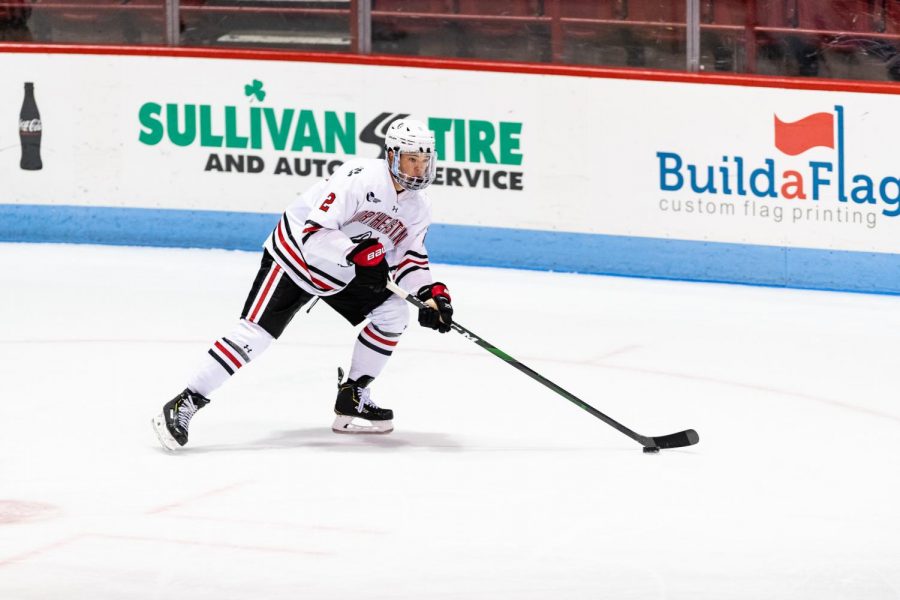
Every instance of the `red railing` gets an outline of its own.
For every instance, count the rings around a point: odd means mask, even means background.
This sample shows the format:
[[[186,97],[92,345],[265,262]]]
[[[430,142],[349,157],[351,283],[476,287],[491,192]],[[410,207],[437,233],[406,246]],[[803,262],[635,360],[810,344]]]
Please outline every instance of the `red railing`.
[[[459,11],[459,0],[453,0],[454,10],[442,12],[400,12],[376,9],[371,12],[374,23],[434,23],[437,32],[439,23],[536,26],[547,29],[552,63],[564,63],[566,41],[572,38],[571,30],[595,28],[599,32],[606,28],[625,28],[637,31],[669,30],[679,35],[688,26],[683,21],[616,18],[597,18],[564,16],[565,0],[543,0],[541,14],[482,14]],[[747,71],[755,71],[757,44],[762,37],[792,35],[816,38],[834,44],[864,40],[875,40],[887,43],[900,44],[900,23],[893,23],[891,29],[899,33],[887,33],[885,24],[900,17],[900,9],[891,9],[898,15],[888,14],[887,2],[869,2],[875,12],[864,15],[872,24],[871,30],[851,31],[790,26],[790,20],[798,24],[798,0],[781,0],[775,19],[778,25],[759,24],[758,19],[758,0],[747,0],[742,6],[746,21],[740,24],[715,22],[715,0],[702,0],[701,31],[728,33],[742,40]],[[181,11],[184,18],[206,14],[267,14],[344,17],[349,21],[350,51],[356,53],[360,48],[357,13],[359,0],[348,0],[346,8],[322,8],[307,6],[286,7],[246,6],[216,6],[193,1],[182,3]],[[53,0],[28,2],[9,0],[0,0],[0,22],[5,13],[25,7],[35,10],[70,14],[120,11],[161,14],[166,9],[164,0],[116,0],[109,2],[84,2]],[[625,0],[615,0],[611,13],[624,15],[629,5]]]

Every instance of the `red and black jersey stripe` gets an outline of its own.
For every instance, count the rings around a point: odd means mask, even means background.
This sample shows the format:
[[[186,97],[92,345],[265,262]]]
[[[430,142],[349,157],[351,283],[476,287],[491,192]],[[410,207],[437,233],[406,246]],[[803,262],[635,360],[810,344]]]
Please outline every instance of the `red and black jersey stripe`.
[[[306,243],[311,236],[315,233],[323,228],[323,226],[311,220],[307,220],[302,231],[303,235],[302,239],[302,243]]]
[[[318,276],[327,280],[338,287],[344,287],[348,284],[340,280],[326,272],[311,265],[306,265],[310,272],[315,274]],[[290,227],[289,221],[285,218],[284,223],[288,238],[300,252],[301,257],[303,256],[299,245],[296,241]]]
[[[272,247],[282,264],[291,270],[293,274],[314,289],[324,292],[330,292],[345,287],[347,284],[317,268],[307,264],[300,247],[293,235],[285,214],[271,235]]]
[[[402,279],[411,272],[418,270],[429,270],[429,264],[427,255],[408,250],[404,255],[403,259],[396,267],[395,278],[395,282],[399,284]]]

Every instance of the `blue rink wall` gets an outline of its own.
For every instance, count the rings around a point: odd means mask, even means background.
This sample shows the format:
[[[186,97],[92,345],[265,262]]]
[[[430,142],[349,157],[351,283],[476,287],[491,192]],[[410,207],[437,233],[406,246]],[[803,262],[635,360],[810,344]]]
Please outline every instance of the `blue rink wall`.
[[[427,243],[432,261],[441,263],[670,279],[720,282],[858,292],[900,294],[900,256],[893,254],[810,249],[529,230],[436,224],[431,227]],[[68,243],[259,250],[280,216],[276,214],[260,213],[39,205],[0,205],[0,242]]]

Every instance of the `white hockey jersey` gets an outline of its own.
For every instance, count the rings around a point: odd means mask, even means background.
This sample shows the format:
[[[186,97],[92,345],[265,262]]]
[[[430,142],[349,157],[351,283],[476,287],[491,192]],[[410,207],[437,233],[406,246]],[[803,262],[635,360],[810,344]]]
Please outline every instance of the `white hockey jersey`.
[[[376,238],[385,248],[387,261],[393,272],[394,281],[414,293],[423,285],[432,283],[424,240],[431,221],[430,201],[423,191],[395,191],[386,161],[382,159],[355,159],[345,163],[328,179],[313,186],[288,208],[264,246],[277,262],[298,286],[310,293],[320,296],[332,295],[343,289],[355,277],[355,267],[346,257],[361,240]]]

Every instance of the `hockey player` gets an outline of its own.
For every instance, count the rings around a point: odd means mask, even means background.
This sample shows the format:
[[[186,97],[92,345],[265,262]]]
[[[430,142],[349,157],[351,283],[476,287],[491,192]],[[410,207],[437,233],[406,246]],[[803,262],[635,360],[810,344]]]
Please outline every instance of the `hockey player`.
[[[386,133],[384,159],[353,159],[344,164],[328,179],[313,186],[285,211],[270,237],[265,242],[261,265],[246,300],[239,322],[224,336],[214,341],[197,371],[188,380],[186,389],[165,405],[152,422],[162,445],[171,451],[187,444],[190,419],[211,401],[207,397],[247,363],[259,357],[284,330],[296,312],[314,297],[319,297],[353,325],[369,320],[357,336],[347,380],[339,369],[333,431],[341,433],[388,433],[393,430],[393,411],[378,407],[370,396],[370,383],[381,373],[407,325],[410,312],[404,300],[385,289],[390,271],[396,283],[417,291],[417,296],[429,304],[417,314],[420,325],[443,332],[449,332],[453,311],[447,286],[432,280],[424,241],[431,220],[429,200],[423,191],[434,179],[436,170],[435,135],[420,121],[404,119],[393,122]]]

